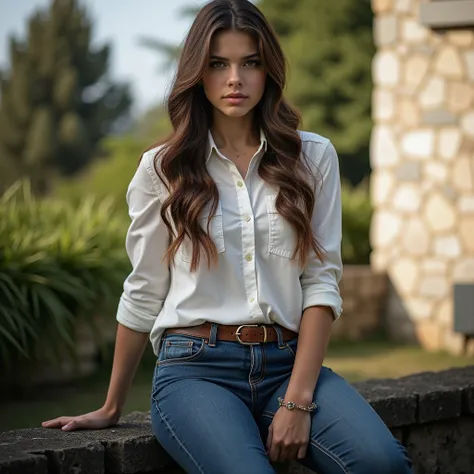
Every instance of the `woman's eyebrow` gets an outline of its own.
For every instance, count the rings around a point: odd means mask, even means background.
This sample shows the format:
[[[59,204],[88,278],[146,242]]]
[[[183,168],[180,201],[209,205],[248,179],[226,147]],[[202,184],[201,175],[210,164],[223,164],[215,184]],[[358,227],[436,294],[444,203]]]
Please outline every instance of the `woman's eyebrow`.
[[[245,60],[252,59],[257,57],[261,57],[259,53],[252,53],[252,54],[245,56],[241,59]],[[211,59],[224,61],[228,61],[228,58],[227,58],[220,56],[215,55],[211,55],[210,58]]]

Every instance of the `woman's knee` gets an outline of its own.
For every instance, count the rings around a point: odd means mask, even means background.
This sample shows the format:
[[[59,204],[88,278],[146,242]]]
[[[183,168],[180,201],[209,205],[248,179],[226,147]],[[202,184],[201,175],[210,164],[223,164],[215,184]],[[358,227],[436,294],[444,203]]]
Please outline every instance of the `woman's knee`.
[[[411,462],[407,454],[406,449],[395,439],[392,443],[388,443],[384,445],[372,447],[368,446],[366,450],[362,450],[358,453],[355,465],[355,470],[349,470],[349,472],[364,474],[371,472],[379,474],[412,474]]]

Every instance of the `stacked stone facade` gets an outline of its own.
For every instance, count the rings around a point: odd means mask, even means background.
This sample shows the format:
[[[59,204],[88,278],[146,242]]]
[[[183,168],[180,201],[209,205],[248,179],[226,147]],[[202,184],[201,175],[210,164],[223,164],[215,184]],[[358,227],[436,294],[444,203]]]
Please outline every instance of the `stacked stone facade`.
[[[371,140],[371,163],[373,171],[371,182],[371,197],[375,208],[371,231],[372,250],[371,263],[373,270],[387,273],[391,284],[386,316],[387,327],[394,338],[401,340],[418,341],[428,349],[446,349],[457,354],[463,349],[464,337],[453,331],[453,283],[474,283],[474,29],[468,27],[449,30],[433,30],[420,24],[419,10],[423,0],[373,0],[375,41],[378,49],[373,62],[373,113],[374,125]]]

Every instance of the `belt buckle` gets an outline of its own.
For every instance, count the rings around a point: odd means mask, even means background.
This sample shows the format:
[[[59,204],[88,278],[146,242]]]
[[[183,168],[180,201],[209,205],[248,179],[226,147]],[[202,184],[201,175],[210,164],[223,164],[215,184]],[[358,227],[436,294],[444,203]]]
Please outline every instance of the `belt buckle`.
[[[249,327],[262,327],[264,332],[264,338],[263,343],[267,343],[267,329],[265,325],[256,324],[252,324],[250,325],[242,325],[238,327],[235,333],[236,340],[241,344],[251,346],[260,344],[260,342],[245,342],[240,339],[242,328]]]

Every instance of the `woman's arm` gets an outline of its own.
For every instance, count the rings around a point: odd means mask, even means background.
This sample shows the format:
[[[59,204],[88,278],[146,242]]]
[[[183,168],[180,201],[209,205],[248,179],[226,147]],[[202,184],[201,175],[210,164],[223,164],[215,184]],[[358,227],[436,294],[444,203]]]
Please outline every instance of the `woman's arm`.
[[[144,155],[127,191],[127,201],[131,220],[126,239],[126,249],[133,268],[131,272],[124,283],[124,290],[120,300],[117,312],[118,326],[112,372],[106,400],[103,406],[96,411],[75,417],[64,416],[43,423],[43,427],[60,428],[67,431],[79,428],[92,429],[103,428],[117,422],[121,414],[127,395],[153,326],[169,291],[170,275],[168,264],[162,260],[169,243],[168,233],[160,214],[161,204],[159,184],[153,170],[153,151]]]
[[[312,403],[314,392],[322,365],[325,357],[330,337],[332,325],[334,319],[332,310],[327,307],[318,306],[307,308],[303,313],[298,341],[298,348],[294,365],[288,388],[285,396],[285,400],[292,401],[301,405],[307,406]]]
[[[135,331],[128,328],[119,323],[118,325],[112,371],[106,400],[103,406],[97,410],[83,415],[75,416],[63,416],[43,422],[42,426],[46,428],[60,428],[64,431],[70,431],[78,429],[101,429],[116,424],[120,418],[124,404],[138,365],[142,356],[148,340],[148,334]]]

